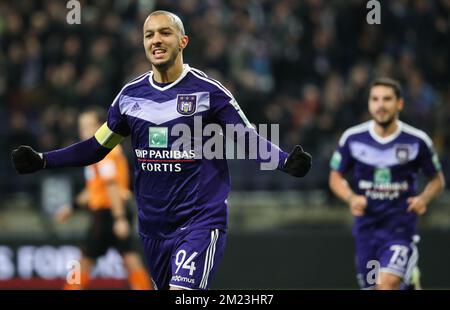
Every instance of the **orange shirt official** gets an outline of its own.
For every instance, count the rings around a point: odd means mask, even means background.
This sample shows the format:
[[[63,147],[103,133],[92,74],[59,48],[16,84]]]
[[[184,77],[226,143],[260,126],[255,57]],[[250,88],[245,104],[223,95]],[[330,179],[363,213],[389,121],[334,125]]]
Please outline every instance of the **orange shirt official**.
[[[87,189],[89,193],[89,198],[88,205],[91,210],[105,209],[110,208],[111,204],[107,189],[107,184],[114,181],[119,187],[121,196],[124,200],[128,199],[130,195],[129,186],[129,169],[127,160],[120,145],[117,145],[104,159],[97,163],[87,167],[85,167],[85,176]]]

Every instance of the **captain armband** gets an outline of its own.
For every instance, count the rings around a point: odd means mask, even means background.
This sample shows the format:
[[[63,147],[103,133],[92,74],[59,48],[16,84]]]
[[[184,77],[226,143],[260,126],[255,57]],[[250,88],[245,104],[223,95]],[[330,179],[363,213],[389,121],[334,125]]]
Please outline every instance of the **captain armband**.
[[[96,134],[95,132],[95,137],[99,144],[100,144],[104,147],[110,149],[112,149],[121,142],[124,138],[124,137],[116,133],[109,129],[106,122],[97,130]]]

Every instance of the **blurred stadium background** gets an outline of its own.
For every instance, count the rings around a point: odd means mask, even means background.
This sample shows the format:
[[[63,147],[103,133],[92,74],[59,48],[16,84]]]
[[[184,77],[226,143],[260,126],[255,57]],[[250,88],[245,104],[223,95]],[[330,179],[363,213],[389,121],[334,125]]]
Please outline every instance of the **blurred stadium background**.
[[[366,94],[368,84],[374,76],[388,75],[400,80],[405,90],[406,108],[400,118],[425,131],[433,138],[449,184],[450,140],[450,0],[384,0],[381,4],[381,25],[367,25],[366,0],[182,0],[143,0],[81,1],[81,25],[66,24],[67,1],[57,0],[31,1],[0,1],[0,207],[0,288],[59,288],[66,276],[65,261],[78,255],[76,245],[82,240],[87,222],[86,212],[81,211],[65,225],[55,225],[50,216],[52,210],[71,198],[83,186],[82,169],[47,171],[29,176],[17,176],[9,161],[10,149],[26,143],[43,152],[68,145],[78,140],[76,122],[78,111],[93,103],[107,108],[123,84],[134,76],[149,70],[141,42],[141,28],[146,15],[154,9],[165,9],[180,14],[191,42],[185,52],[185,62],[222,81],[235,95],[252,123],[280,123],[281,145],[288,149],[300,142],[314,157],[314,168],[305,180],[297,180],[278,172],[261,172],[256,164],[248,161],[230,161],[234,192],[230,199],[230,225],[227,251],[214,283],[213,288],[333,288],[356,289],[351,232],[351,218],[345,206],[331,196],[327,186],[328,162],[339,136],[345,128],[367,119]],[[425,288],[450,288],[450,191],[446,191],[421,220],[420,264]],[[126,286],[120,259],[112,250],[97,265],[95,287],[122,288]],[[126,140],[125,149],[131,151]]]

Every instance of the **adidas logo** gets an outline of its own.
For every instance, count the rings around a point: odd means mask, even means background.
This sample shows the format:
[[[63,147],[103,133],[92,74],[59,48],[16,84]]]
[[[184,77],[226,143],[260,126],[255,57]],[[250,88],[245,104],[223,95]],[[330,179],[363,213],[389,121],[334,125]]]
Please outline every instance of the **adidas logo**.
[[[133,112],[141,110],[141,108],[137,102],[136,102],[131,109],[131,112]]]

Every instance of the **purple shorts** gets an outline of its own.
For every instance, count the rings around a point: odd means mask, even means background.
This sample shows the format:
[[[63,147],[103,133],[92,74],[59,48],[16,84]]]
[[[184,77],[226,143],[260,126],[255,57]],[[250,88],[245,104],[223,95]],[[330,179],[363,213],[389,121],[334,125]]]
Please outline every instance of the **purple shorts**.
[[[408,239],[402,239],[382,240],[372,236],[359,236],[355,239],[356,253],[356,266],[358,283],[362,289],[368,289],[373,288],[376,284],[379,272],[387,272],[399,276],[402,280],[402,287],[409,285],[412,272],[418,261],[418,251],[416,245],[416,241],[412,241],[419,236]]]
[[[153,239],[140,235],[150,273],[157,288],[162,290],[169,289],[170,286],[186,289],[196,289],[205,290],[209,288],[211,280],[216,271],[224,251],[226,240],[226,234],[223,230],[215,229],[200,229],[191,231],[175,237],[171,239]]]

